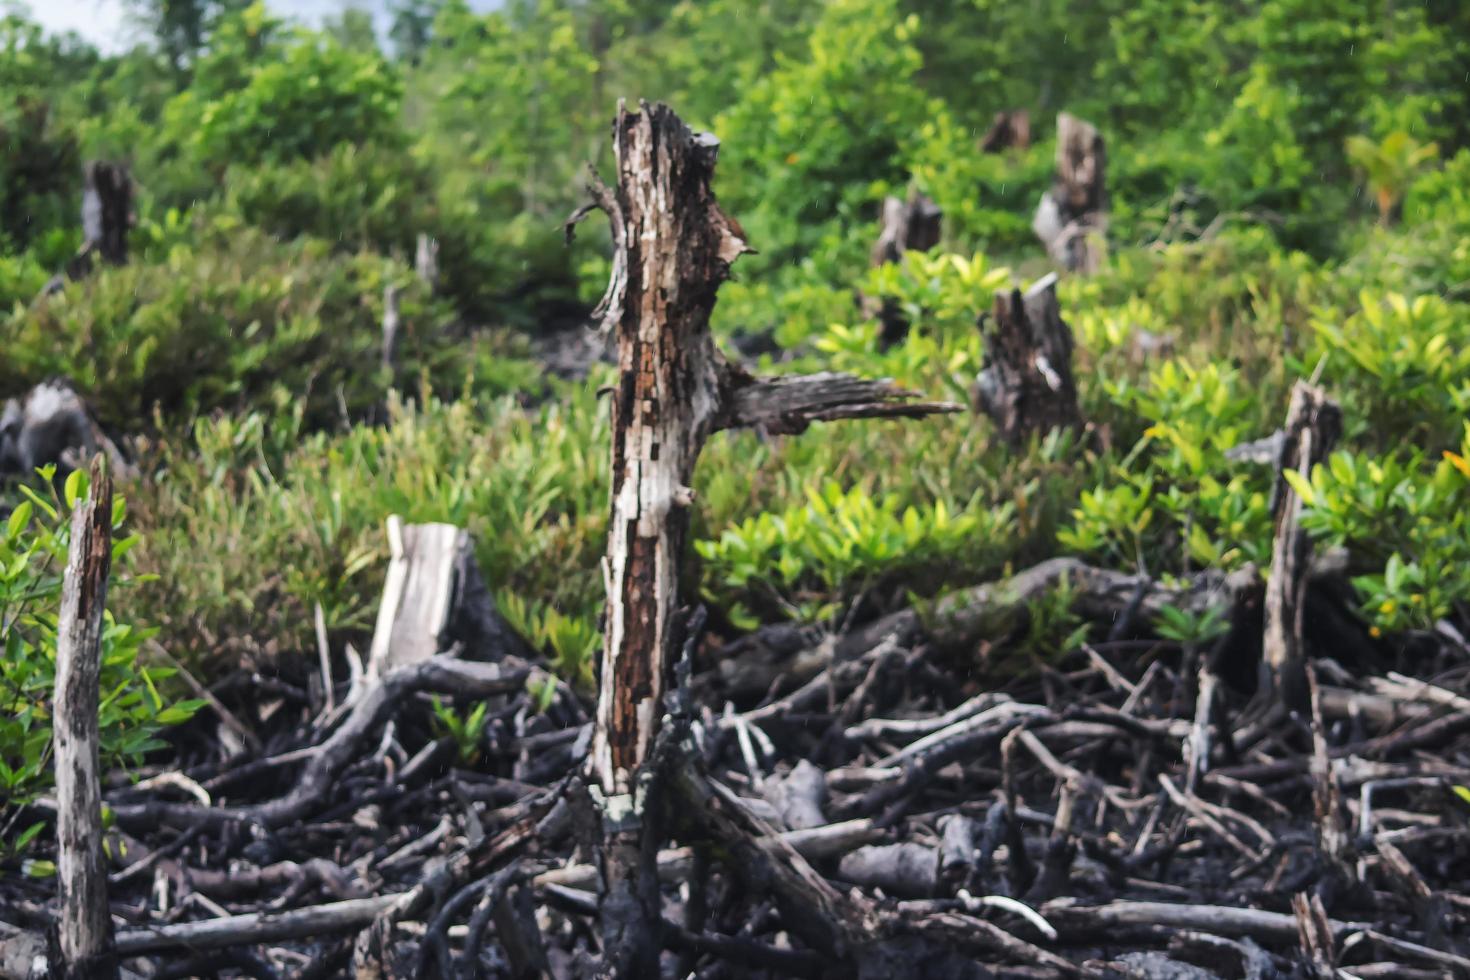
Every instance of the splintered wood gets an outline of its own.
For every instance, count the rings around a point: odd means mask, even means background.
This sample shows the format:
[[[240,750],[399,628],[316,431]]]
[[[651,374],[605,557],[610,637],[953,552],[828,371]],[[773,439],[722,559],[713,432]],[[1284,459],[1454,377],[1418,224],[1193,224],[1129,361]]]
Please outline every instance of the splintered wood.
[[[369,679],[377,678],[394,668],[426,660],[440,652],[452,610],[456,581],[456,568],[462,552],[468,548],[468,534],[449,524],[403,525],[398,516],[391,516],[387,525],[391,557],[370,650],[368,670]]]

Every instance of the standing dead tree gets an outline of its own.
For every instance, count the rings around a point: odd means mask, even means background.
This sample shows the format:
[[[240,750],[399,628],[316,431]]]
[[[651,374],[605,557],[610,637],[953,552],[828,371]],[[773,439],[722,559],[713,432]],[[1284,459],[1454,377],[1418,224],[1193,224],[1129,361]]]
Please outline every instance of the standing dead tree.
[[[1312,548],[1308,535],[1300,525],[1302,501],[1284,475],[1289,469],[1308,476],[1312,467],[1324,461],[1342,431],[1341,409],[1316,385],[1299,381],[1293,388],[1276,464],[1277,474],[1271,502],[1274,521],[1273,553],[1266,586],[1263,662],[1274,702],[1305,713],[1309,703],[1303,644],[1303,617],[1310,577]]]
[[[904,253],[911,250],[926,251],[939,243],[942,229],[942,212],[933,200],[915,190],[905,200],[891,195],[885,199],[882,210],[880,234],[871,252],[871,266],[876,267],[898,262]],[[880,323],[880,342],[885,348],[901,342],[908,332],[909,322],[894,300],[860,297],[859,304],[866,316],[876,316]]]
[[[111,559],[112,487],[110,476],[101,456],[93,457],[89,495],[73,509],[69,555],[64,580],[57,642],[54,727],[58,849],[57,872],[61,909],[58,939],[60,969],[54,974],[67,980],[100,980],[118,975],[107,894],[107,874],[102,851],[102,825],[98,714],[102,624]]]
[[[1045,245],[1050,256],[1067,270],[1091,274],[1100,267],[1104,250],[1100,241],[1107,227],[1107,200],[1105,182],[1105,150],[1103,138],[1092,124],[1064,112],[1057,117],[1056,173],[1053,185],[1042,197],[1033,220],[1033,230]]]
[[[997,292],[992,313],[981,319],[986,351],[985,364],[971,390],[973,410],[988,414],[1007,443],[1017,445],[1032,433],[1081,424],[1072,370],[1073,338],[1068,325],[1061,319],[1056,292],[1055,272],[1034,283],[1024,294],[1015,289]]]
[[[770,432],[795,433],[816,421],[863,417],[918,417],[959,407],[925,402],[889,383],[828,373],[760,380],[726,361],[716,348],[708,326],[717,291],[736,259],[749,250],[739,225],[721,211],[710,188],[719,144],[712,136],[692,133],[667,105],[642,103],[636,112],[620,104],[614,127],[616,188],[593,183],[593,201],[570,219],[574,222],[599,207],[610,219],[614,249],[610,283],[596,314],[616,340],[620,379],[612,395],[612,512],[604,569],[607,609],[596,718],[587,775],[589,792],[601,820],[600,851],[605,969],[614,976],[657,976],[662,930],[655,860],[668,821],[663,799],[673,787],[720,827],[746,826],[709,801],[717,798],[697,774],[673,781],[668,738],[660,738],[676,655],[684,641],[678,620],[679,572],[689,520],[694,465],[707,438],[717,430],[760,425]],[[740,847],[736,853],[783,849],[778,841]]]

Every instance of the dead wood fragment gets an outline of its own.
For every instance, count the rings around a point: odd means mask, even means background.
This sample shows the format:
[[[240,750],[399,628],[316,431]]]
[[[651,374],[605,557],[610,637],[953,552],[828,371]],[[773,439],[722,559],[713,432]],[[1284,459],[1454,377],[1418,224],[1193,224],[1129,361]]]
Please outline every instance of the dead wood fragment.
[[[160,925],[117,933],[116,947],[120,957],[176,948],[215,949],[238,945],[250,945],[319,936],[358,929],[372,921],[376,916],[402,898],[398,893],[276,912],[252,913],[193,922]]]
[[[1300,523],[1303,502],[1283,475],[1288,470],[1309,476],[1313,467],[1324,461],[1340,434],[1342,425],[1341,409],[1317,387],[1299,380],[1292,390],[1272,498],[1275,529],[1271,564],[1267,577],[1265,604],[1266,620],[1263,658],[1267,672],[1265,689],[1271,692],[1274,701],[1303,714],[1308,708],[1308,695],[1304,671],[1303,620],[1313,545]]]
[[[912,898],[926,897],[933,894],[938,880],[939,854],[935,849],[914,843],[905,842],[895,844],[870,846],[859,848],[844,856],[839,864],[838,878],[868,888],[877,888],[890,895]]]
[[[71,537],[63,584],[57,636],[54,706],[55,777],[57,808],[57,879],[61,907],[56,975],[63,980],[103,980],[118,974],[108,902],[107,878],[102,843],[103,830],[98,715],[102,630],[112,552],[113,489],[111,475],[100,455],[92,459],[88,496],[76,504],[71,515]]]
[[[1029,112],[1023,109],[996,112],[991,125],[980,141],[980,148],[982,153],[996,153],[1007,149],[1025,150],[1031,146],[1031,130]]]
[[[1094,126],[1063,111],[1057,118],[1056,176],[1052,187],[1042,197],[1033,220],[1033,229],[1054,261],[1069,271],[1092,274],[1100,268],[1105,249],[1101,240],[1107,228],[1107,198],[1105,184],[1105,151],[1103,139]]]
[[[353,706],[346,719],[327,740],[313,750],[294,790],[270,802],[234,807],[214,807],[156,802],[116,804],[111,808],[120,827],[137,828],[164,823],[184,827],[197,823],[210,827],[239,822],[277,827],[302,819],[328,795],[338,773],[354,759],[360,745],[413,693],[424,691],[480,697],[522,691],[532,670],[512,658],[497,664],[462,661],[446,654],[393,670],[380,678]]]

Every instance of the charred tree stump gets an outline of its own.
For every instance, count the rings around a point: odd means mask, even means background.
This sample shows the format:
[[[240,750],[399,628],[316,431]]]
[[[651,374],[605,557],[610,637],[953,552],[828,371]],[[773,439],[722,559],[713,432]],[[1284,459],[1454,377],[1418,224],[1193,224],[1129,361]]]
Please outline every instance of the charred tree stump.
[[[132,182],[126,167],[120,164],[95,161],[86,166],[84,173],[85,186],[83,204],[84,250],[89,249],[99,255],[103,261],[113,265],[126,264],[128,253],[127,236],[131,221]]]
[[[1031,131],[1029,113],[1023,109],[997,112],[990,127],[980,142],[980,148],[982,153],[997,153],[1009,149],[1025,150],[1031,146]]]
[[[111,265],[126,264],[128,251],[127,237],[132,219],[132,182],[126,166],[94,160],[84,167],[84,187],[82,207],[83,244],[75,256],[67,262],[64,272],[52,277],[43,288],[41,296],[51,295],[63,289],[66,280],[80,280],[90,273],[97,258]]]
[[[1034,283],[1023,295],[1019,290],[999,291],[990,317],[982,317],[986,351],[985,365],[971,389],[973,410],[988,414],[1007,443],[1015,447],[1032,433],[1079,425],[1081,420],[1072,370],[1073,337],[1067,324],[1061,319],[1056,292],[1055,272]]]
[[[59,969],[56,975],[67,980],[97,980],[119,976],[107,895],[107,881],[102,844],[102,802],[100,776],[98,715],[102,625],[111,559],[112,479],[101,457],[93,457],[89,497],[77,503],[72,515],[69,554],[64,580],[58,628],[54,706],[54,727],[58,852],[57,871],[61,910],[58,934]]]
[[[940,242],[942,223],[942,212],[930,198],[913,190],[906,200],[891,196],[885,199],[882,211],[880,235],[871,252],[871,265],[875,267],[898,262],[904,253],[911,250],[926,251]],[[907,318],[892,299],[860,297],[860,306],[864,315],[876,317],[880,323],[880,344],[886,348],[902,341],[910,328]]]
[[[1100,240],[1107,227],[1104,140],[1093,125],[1064,112],[1057,116],[1056,176],[1052,188],[1043,195],[1033,220],[1033,230],[1045,245],[1050,256],[1067,270],[1091,274],[1100,267],[1104,249]]]
[[[1316,386],[1299,380],[1293,388],[1277,460],[1277,474],[1271,501],[1274,523],[1273,552],[1266,583],[1263,664],[1267,674],[1262,689],[1271,692],[1274,702],[1304,714],[1309,708],[1303,637],[1303,618],[1311,570],[1312,545],[1307,534],[1300,526],[1302,501],[1283,475],[1289,469],[1308,476],[1312,468],[1326,459],[1342,430],[1341,409]]]
[[[738,224],[722,212],[710,188],[719,142],[708,134],[694,134],[667,105],[643,103],[633,112],[620,102],[613,135],[617,173],[615,189],[593,183],[593,203],[572,216],[573,223],[598,206],[610,216],[614,251],[609,287],[596,313],[617,344],[620,379],[612,395],[611,518],[604,572],[608,598],[596,717],[587,773],[589,794],[600,819],[599,858],[603,877],[602,922],[606,974],[621,977],[657,976],[662,932],[656,861],[666,815],[661,800],[670,790],[668,753],[655,753],[676,653],[680,646],[678,577],[693,499],[692,472],[704,442],[716,430],[760,424],[771,432],[799,432],[813,421],[870,416],[917,416],[955,410],[955,406],[914,402],[914,396],[886,382],[868,382],[835,373],[761,380],[724,361],[708,329],[717,291],[737,257],[749,250]]]

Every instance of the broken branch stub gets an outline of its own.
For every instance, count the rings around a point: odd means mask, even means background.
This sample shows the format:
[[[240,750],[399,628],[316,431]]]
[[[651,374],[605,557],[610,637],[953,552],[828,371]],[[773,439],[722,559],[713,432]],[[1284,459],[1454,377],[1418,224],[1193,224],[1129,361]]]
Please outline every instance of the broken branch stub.
[[[981,319],[985,343],[985,365],[971,389],[973,409],[989,416],[1006,442],[1017,446],[1032,433],[1080,425],[1081,419],[1071,364],[1074,344],[1070,329],[1060,315],[1054,272],[1038,281],[1024,293],[1012,290],[997,292],[991,316]]]
[[[588,782],[602,816],[603,926],[608,972],[618,976],[656,973],[660,922],[654,858],[659,844],[655,802],[661,781],[652,757],[677,648],[678,575],[689,521],[694,464],[708,436],[720,429],[761,424],[778,431],[797,432],[812,422],[845,417],[922,415],[958,406],[914,404],[912,395],[884,382],[868,382],[832,374],[769,380],[757,379],[724,361],[708,329],[717,291],[735,259],[749,250],[739,224],[722,212],[710,187],[719,143],[712,136],[692,133],[668,106],[643,102],[635,112],[620,103],[613,131],[617,176],[615,187],[592,186],[594,201],[610,218],[614,251],[610,284],[596,312],[616,342],[620,378],[611,398],[611,518],[604,567],[607,614]]]
[[[1283,475],[1291,469],[1307,477],[1314,466],[1325,461],[1342,430],[1342,416],[1339,407],[1319,387],[1299,380],[1292,390],[1277,462],[1277,474],[1272,496],[1274,529],[1272,557],[1266,584],[1264,653],[1263,660],[1270,691],[1290,710],[1306,711],[1309,701],[1304,664],[1303,617],[1310,577],[1312,548],[1310,538],[1300,524],[1303,501]]]
[[[1033,220],[1033,230],[1045,245],[1050,256],[1067,270],[1091,274],[1099,269],[1104,251],[1101,241],[1107,226],[1104,140],[1092,124],[1064,112],[1057,117],[1056,176],[1052,187],[1043,195]]]

